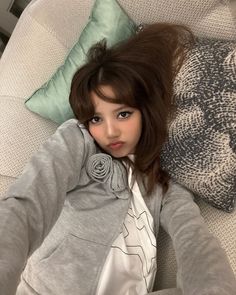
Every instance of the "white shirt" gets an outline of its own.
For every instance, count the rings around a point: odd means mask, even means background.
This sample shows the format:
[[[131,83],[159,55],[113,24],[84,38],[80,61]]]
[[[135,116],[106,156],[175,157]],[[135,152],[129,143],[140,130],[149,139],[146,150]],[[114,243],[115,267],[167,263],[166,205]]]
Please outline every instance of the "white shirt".
[[[135,182],[132,188],[132,195],[130,207],[124,221],[122,231],[112,245],[104,265],[98,285],[96,295],[144,295],[152,290],[156,272],[156,239],[153,230],[154,226],[152,217],[141,195],[137,182]],[[132,173],[130,167],[129,176],[129,185],[131,185]]]

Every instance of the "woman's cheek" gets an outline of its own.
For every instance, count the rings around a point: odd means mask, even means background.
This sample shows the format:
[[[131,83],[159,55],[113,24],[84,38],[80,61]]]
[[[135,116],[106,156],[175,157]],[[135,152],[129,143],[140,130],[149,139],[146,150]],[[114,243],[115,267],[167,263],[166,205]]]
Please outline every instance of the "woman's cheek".
[[[91,135],[95,140],[95,141],[99,142],[101,140],[99,140],[101,136],[100,133],[102,132],[100,132],[98,127],[94,126],[90,126],[92,127],[89,127],[89,131]]]

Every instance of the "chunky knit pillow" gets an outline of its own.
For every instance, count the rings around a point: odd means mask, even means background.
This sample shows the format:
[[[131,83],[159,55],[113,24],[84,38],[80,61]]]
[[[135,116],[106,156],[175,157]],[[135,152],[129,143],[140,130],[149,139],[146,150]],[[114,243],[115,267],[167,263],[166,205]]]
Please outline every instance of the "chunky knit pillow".
[[[236,44],[232,41],[210,40],[202,39],[197,41],[193,49],[190,53],[175,81],[175,96],[177,107],[177,115],[170,125],[169,139],[164,147],[162,155],[162,164],[164,168],[168,170],[173,179],[184,185],[210,204],[227,212],[231,212],[234,208],[236,195]]]

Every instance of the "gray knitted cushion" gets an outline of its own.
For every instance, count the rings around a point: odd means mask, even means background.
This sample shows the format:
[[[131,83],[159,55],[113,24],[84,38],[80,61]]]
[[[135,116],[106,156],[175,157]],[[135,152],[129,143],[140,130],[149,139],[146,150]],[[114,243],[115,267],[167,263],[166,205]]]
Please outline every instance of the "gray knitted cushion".
[[[236,43],[231,41],[211,40],[202,39],[197,41],[196,45],[190,53],[175,81],[175,95],[177,106],[177,115],[170,125],[170,131],[169,138],[164,148],[162,155],[162,165],[170,174],[174,179],[191,190],[197,195],[215,207],[230,212],[234,209],[236,194]]]

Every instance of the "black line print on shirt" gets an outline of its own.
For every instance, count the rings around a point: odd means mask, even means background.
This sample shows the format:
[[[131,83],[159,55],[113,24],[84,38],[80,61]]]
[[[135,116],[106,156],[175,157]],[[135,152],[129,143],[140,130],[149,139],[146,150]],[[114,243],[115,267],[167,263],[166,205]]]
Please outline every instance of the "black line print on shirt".
[[[150,230],[153,234],[153,231],[150,225],[148,214],[145,210],[137,216],[133,212],[130,207],[127,216],[123,225],[123,231],[119,234],[126,240],[123,248],[117,239],[112,246],[113,250],[115,248],[131,258],[132,256],[136,259],[138,259],[141,264],[140,266],[140,270],[145,281],[146,289],[148,284],[147,282],[148,276],[150,274],[151,270],[156,271],[156,243],[155,236],[150,234]],[[143,243],[138,244],[140,239],[140,237],[135,229],[136,228],[141,234],[142,238],[145,242],[145,246],[146,252],[151,253],[153,252],[153,256],[148,260],[144,249],[142,245]],[[132,244],[135,242],[137,244]]]
[[[142,216],[144,214],[146,218],[150,231],[154,234],[154,231],[150,224],[150,221],[148,217],[148,213],[146,211],[142,211],[139,215],[138,217],[134,214],[131,207],[130,207],[127,214],[136,219],[139,220]]]
[[[131,254],[126,252],[121,248],[117,246],[112,246],[113,249],[115,249],[119,250],[124,254],[128,256],[135,256],[139,258],[140,262],[142,265],[142,270],[143,268],[143,262],[141,258],[138,254]],[[151,288],[150,290],[148,287],[147,277],[143,274],[145,273],[142,273],[142,277],[144,278],[146,289],[147,292],[151,292]],[[154,273],[157,269],[157,267],[153,267],[153,271]],[[156,257],[153,257],[152,260],[153,262],[153,258],[155,261]]]

